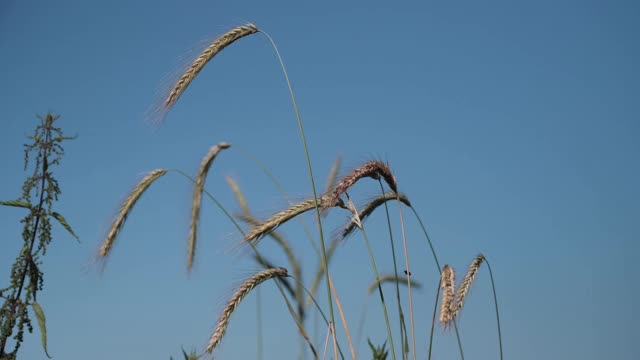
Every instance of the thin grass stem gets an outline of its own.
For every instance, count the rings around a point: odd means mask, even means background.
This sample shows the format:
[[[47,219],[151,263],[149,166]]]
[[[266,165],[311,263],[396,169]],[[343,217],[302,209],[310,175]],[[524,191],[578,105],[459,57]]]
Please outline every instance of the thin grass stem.
[[[423,232],[426,238],[432,254],[439,273],[441,276],[442,269],[439,262],[432,242],[429,236],[425,226],[420,217],[418,213],[412,205],[411,208],[413,212],[420,225]],[[453,323],[456,334],[460,354],[462,360],[464,360],[464,354],[458,328],[455,320]]]
[[[390,323],[386,304],[380,283],[380,277],[370,244],[369,239],[363,226],[361,230],[367,249],[370,258],[371,264],[375,274],[376,281],[379,283],[378,288],[383,308],[384,315],[388,334],[390,346],[390,350],[392,355],[392,359],[395,360],[396,359],[396,355]],[[357,216],[357,210],[353,209],[355,210],[355,216]]]
[[[326,252],[322,224],[317,192],[312,168],[310,156],[304,131],[296,100],[288,74],[282,58],[278,49],[273,39],[264,31],[260,30],[268,39],[276,53],[284,74],[291,98],[301,137],[307,162],[311,185],[315,202],[316,217],[319,233],[322,251],[322,260],[325,264],[325,273],[327,284],[327,295],[332,323],[335,323],[335,319],[333,307],[333,302],[328,284],[329,280],[329,270],[327,262]]]
[[[391,223],[389,210],[386,202],[384,202],[385,211],[387,222],[387,226],[389,234],[389,238],[392,251],[392,256],[394,271],[395,278],[398,279],[399,278],[397,266],[396,254]],[[400,330],[401,338],[400,340],[403,345],[403,359],[406,359],[406,349],[404,349],[405,339],[406,333],[404,332],[403,321],[404,316],[401,303],[399,285],[397,281],[394,281],[395,286],[399,317],[400,325]],[[384,187],[382,183],[382,179],[378,179],[382,197],[385,193]]]
[[[487,260],[485,256],[485,262],[489,271],[492,286],[496,316],[498,335],[500,355],[500,359],[502,360],[503,358],[503,352],[502,341],[500,321],[498,307],[497,295],[496,294],[494,279],[491,267],[488,260]]]
[[[403,214],[402,209],[402,203],[401,204],[399,194],[398,196],[398,205],[402,236],[406,267],[407,277],[408,294],[409,302],[410,318],[411,330],[411,334],[413,353],[413,359],[416,360],[417,356],[416,350],[415,333],[414,316],[411,286],[411,275],[406,237]]]
[[[431,326],[429,341],[428,356],[428,360],[431,360],[432,351],[433,339],[434,332],[438,305],[439,296],[440,292],[441,280],[439,280],[438,287],[437,286],[436,296],[435,300]]]
[[[284,198],[290,205],[295,204],[290,199],[288,194],[280,183],[270,170],[255,156],[251,153],[243,148],[239,146],[234,146],[242,152],[250,159],[256,163],[271,180]],[[312,247],[316,253],[318,257],[321,257],[320,251],[312,235],[310,230],[303,219],[301,217],[299,220],[302,225],[306,235],[309,240]]]
[[[257,324],[257,356],[258,360],[263,360],[263,330],[262,315],[261,292],[260,288],[256,288],[256,300],[257,310],[256,308],[257,318],[256,320]]]
[[[335,299],[336,303],[347,338],[350,350],[352,355],[352,359],[356,360],[357,359],[352,340],[351,336],[343,309],[333,282],[331,278],[329,278],[329,282],[333,295]],[[335,339],[335,331],[334,333],[334,341]]]
[[[286,295],[285,294],[281,284],[275,279],[273,279],[285,302],[294,321],[298,327],[299,331],[308,344],[313,354],[315,359],[318,359],[317,353],[303,326],[297,316]],[[244,236],[246,235],[243,229],[233,217],[219,201],[207,190],[203,189],[204,194],[217,205],[217,206],[233,224],[240,233]],[[173,171],[187,178],[195,184],[196,180],[181,170],[177,169],[166,170],[169,171]],[[256,247],[250,243],[250,245],[258,258],[262,258]]]

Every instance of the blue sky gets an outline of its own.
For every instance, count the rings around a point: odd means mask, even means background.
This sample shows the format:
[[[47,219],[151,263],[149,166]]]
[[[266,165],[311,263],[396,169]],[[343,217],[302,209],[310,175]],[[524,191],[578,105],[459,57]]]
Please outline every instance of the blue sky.
[[[14,199],[26,175],[22,170],[22,144],[36,123],[35,115],[56,112],[66,133],[80,136],[66,145],[67,156],[55,173],[64,191],[58,206],[82,239],[79,245],[60,229],[45,259],[45,291],[38,297],[47,314],[50,353],[60,359],[167,358],[179,355],[180,347],[203,349],[223,305],[237,284],[258,268],[244,252],[227,251],[242,237],[210,202],[205,201],[196,266],[190,275],[185,271],[190,184],[173,172],[158,181],[135,207],[102,273],[95,268],[94,255],[123,197],[143,174],[155,168],[178,168],[193,174],[208,147],[223,140],[234,145],[215,161],[206,185],[232,212],[238,209],[223,177],[231,176],[239,182],[256,214],[267,216],[287,204],[271,181],[241,150],[255,154],[277,177],[294,200],[312,195],[302,147],[286,86],[272,47],[260,33],[239,41],[215,58],[191,85],[159,129],[145,124],[145,111],[158,102],[163,89],[206,43],[236,25],[251,21],[274,37],[288,67],[306,130],[317,181],[322,185],[333,160],[341,153],[346,170],[372,158],[388,161],[399,183],[425,221],[442,262],[451,264],[461,274],[478,251],[491,259],[499,297],[506,359],[631,359],[640,357],[632,343],[638,318],[634,299],[638,297],[637,220],[640,215],[640,141],[639,5],[633,1],[443,2],[242,2],[24,1],[6,0],[0,3],[0,122],[0,199]],[[380,344],[386,335],[381,309],[375,297],[367,298],[366,289],[373,276],[361,236],[354,236],[339,249],[331,270],[353,332],[365,306],[367,313],[364,334]],[[496,359],[498,352],[490,284],[486,268],[482,269],[459,321],[463,344],[469,359]],[[415,219],[405,210],[412,274],[426,287],[414,293],[418,356],[425,358],[437,274]],[[272,283],[261,288],[265,333],[265,359],[297,357],[299,344],[295,326]],[[256,358],[256,298],[251,295],[239,308],[216,356],[220,358]],[[0,286],[5,282],[20,245],[20,210],[0,208]],[[392,271],[382,211],[371,217],[367,227],[381,272]],[[305,266],[305,282],[315,270],[316,260],[299,223],[281,227]],[[454,333],[437,330],[433,355],[439,360],[458,357]],[[37,330],[25,340],[20,358],[44,359]],[[352,194],[359,204],[379,192],[374,181],[363,180]],[[263,240],[261,248],[271,259],[286,264],[276,246]],[[336,211],[324,223],[328,233],[342,224],[346,215]],[[314,328],[312,318],[308,330],[322,349],[326,327]],[[364,337],[359,348],[362,359],[369,356]],[[394,232],[400,234],[397,211],[393,211]],[[318,300],[326,306],[326,294],[322,288]]]

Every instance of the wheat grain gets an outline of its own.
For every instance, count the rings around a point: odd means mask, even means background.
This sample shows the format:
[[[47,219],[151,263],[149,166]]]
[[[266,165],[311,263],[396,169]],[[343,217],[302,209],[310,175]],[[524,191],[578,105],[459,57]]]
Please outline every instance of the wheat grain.
[[[263,237],[282,224],[307,211],[314,209],[316,202],[314,198],[311,198],[295,204],[284,210],[275,214],[265,221],[254,227],[244,238],[244,243],[251,242],[256,243]],[[340,198],[336,199],[336,201],[330,202],[331,198],[323,195],[318,201],[319,206],[323,208],[336,207],[341,207],[345,208],[344,204]]]
[[[192,196],[192,205],[190,223],[190,227],[188,243],[188,261],[187,266],[188,270],[191,270],[195,254],[196,246],[197,228],[199,222],[202,198],[206,177],[214,159],[221,150],[229,148],[229,144],[222,142],[213,146],[203,158],[197,173]]]
[[[443,291],[440,313],[440,321],[444,328],[446,329],[450,322],[453,320],[452,315],[452,306],[454,301],[455,291],[455,273],[453,268],[446,264],[443,268],[441,275],[441,287]]]
[[[366,177],[370,177],[376,179],[384,178],[385,181],[394,193],[398,193],[397,184],[395,178],[391,172],[390,168],[384,163],[380,161],[370,161],[357,168],[341,179],[335,187],[328,193],[329,199],[328,204],[334,203],[352,186],[360,179]]]
[[[185,72],[183,73],[169,92],[163,104],[165,111],[169,111],[191,82],[211,59],[229,45],[241,38],[255,33],[260,30],[253,24],[249,23],[245,25],[236,27],[214,40],[193,62]]]
[[[253,288],[267,280],[278,277],[287,277],[288,273],[286,268],[271,268],[258,272],[243,282],[235,292],[227,303],[220,316],[217,323],[216,328],[211,337],[207,349],[210,354],[220,342],[228,326],[230,317],[240,303],[250,292]]]
[[[452,319],[455,319],[460,311],[464,304],[464,301],[469,292],[471,285],[476,277],[479,269],[485,258],[481,253],[473,260],[468,269],[468,270],[458,288],[456,295],[455,305],[453,309]]]
[[[106,257],[110,251],[119,232],[133,207],[149,186],[159,178],[166,174],[167,170],[163,169],[157,169],[150,172],[136,185],[123,202],[116,218],[111,226],[105,239],[100,247],[98,255],[101,257]]]

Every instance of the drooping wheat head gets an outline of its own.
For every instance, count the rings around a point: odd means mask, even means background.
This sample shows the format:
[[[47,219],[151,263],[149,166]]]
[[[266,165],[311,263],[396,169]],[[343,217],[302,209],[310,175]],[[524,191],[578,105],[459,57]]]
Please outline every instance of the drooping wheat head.
[[[222,150],[230,147],[230,144],[222,142],[212,147],[203,158],[200,165],[197,173],[192,196],[192,205],[190,221],[190,226],[188,244],[188,260],[187,267],[189,271],[192,268],[195,254],[196,246],[197,229],[199,222],[202,199],[202,195],[204,188],[206,177],[213,162],[218,153]]]
[[[453,268],[448,265],[444,265],[441,275],[441,287],[443,291],[440,313],[440,321],[444,329],[448,328],[447,327],[453,319],[452,313],[452,309],[454,301],[455,293],[455,273]]]
[[[382,274],[378,279],[374,279],[370,285],[368,289],[368,294],[371,295],[378,287],[378,286],[388,282],[395,283],[402,285],[407,285],[407,278],[402,276],[397,277],[393,274]],[[421,284],[412,278],[411,283],[412,288],[421,288]]]
[[[274,231],[272,231],[267,234],[274,239],[277,244],[281,247],[285,254],[291,265],[293,276],[297,279],[301,279],[301,272],[299,263],[296,258],[292,248],[287,240],[281,235]],[[262,223],[257,219],[251,216],[241,215],[236,215],[237,218],[253,227],[260,226]]]
[[[133,189],[124,200],[120,207],[118,214],[111,226],[106,237],[100,247],[98,254],[99,257],[106,257],[110,251],[114,243],[117,236],[133,207],[143,194],[149,187],[153,183],[159,178],[166,174],[167,170],[165,169],[155,169],[147,174]]]
[[[275,229],[275,228],[299,215],[315,208],[315,199],[311,198],[295,204],[284,210],[275,214],[265,221],[254,227],[244,238],[244,243],[252,242],[256,243],[263,237]],[[346,208],[340,197],[333,201],[329,196],[323,196],[318,199],[319,204],[322,208],[339,207]]]
[[[370,161],[357,168],[341,179],[338,183],[328,194],[330,201],[326,204],[330,204],[335,202],[352,186],[359,180],[365,177],[370,177],[377,180],[383,178],[393,192],[397,193],[398,191],[397,184],[395,178],[391,172],[390,168],[384,163],[380,161]]]
[[[388,192],[383,195],[378,196],[365,205],[359,212],[359,216],[360,220],[364,222],[366,218],[372,214],[376,208],[380,206],[386,202],[392,200],[396,200],[399,198],[401,202],[410,207],[411,207],[411,203],[405,194],[399,193]],[[352,218],[343,229],[341,235],[343,239],[349,236],[357,227],[356,223],[355,218]]]
[[[180,77],[169,92],[163,104],[165,111],[169,111],[192,81],[204,67],[216,54],[220,53],[223,49],[239,39],[255,33],[260,30],[253,24],[249,23],[245,25],[236,27],[227,32],[216,39],[198,56],[184,73]]]
[[[288,273],[286,268],[271,268],[258,272],[243,282],[235,292],[227,303],[220,316],[217,323],[216,328],[211,337],[206,352],[211,353],[220,342],[228,326],[230,317],[240,303],[250,292],[255,287],[267,280],[278,277],[287,277]]]
[[[473,282],[477,275],[479,269],[485,258],[481,253],[480,255],[476,256],[470,265],[467,272],[462,280],[456,293],[456,299],[454,308],[452,316],[452,319],[455,319],[462,308],[464,304],[465,299],[469,292],[471,286]]]

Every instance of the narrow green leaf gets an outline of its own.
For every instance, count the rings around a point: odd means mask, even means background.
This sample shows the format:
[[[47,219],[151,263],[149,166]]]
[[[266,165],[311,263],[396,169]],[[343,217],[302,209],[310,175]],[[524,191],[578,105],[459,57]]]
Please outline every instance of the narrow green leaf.
[[[13,200],[11,201],[0,201],[0,205],[8,206],[19,207],[30,209],[32,205],[24,201],[18,200]]]
[[[48,354],[47,345],[47,341],[46,324],[45,315],[43,310],[41,306],[36,302],[31,304],[36,316],[37,320],[40,330],[42,344],[46,355],[49,359],[53,358]]]
[[[79,238],[74,232],[70,226],[62,215],[56,212],[53,212],[52,215],[74,238],[79,242],[81,242]]]

